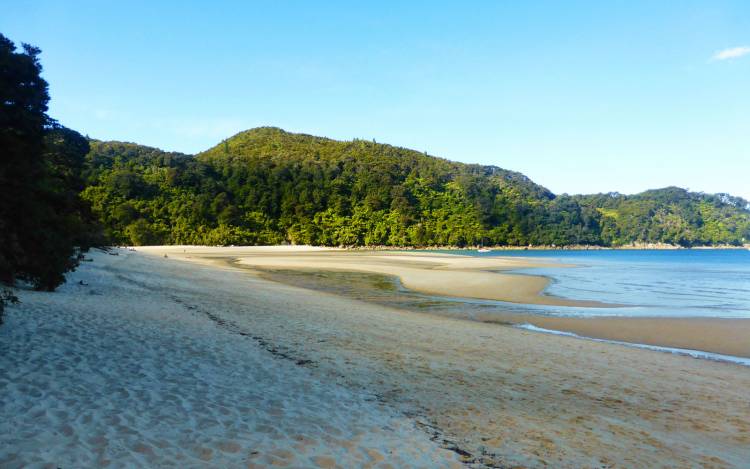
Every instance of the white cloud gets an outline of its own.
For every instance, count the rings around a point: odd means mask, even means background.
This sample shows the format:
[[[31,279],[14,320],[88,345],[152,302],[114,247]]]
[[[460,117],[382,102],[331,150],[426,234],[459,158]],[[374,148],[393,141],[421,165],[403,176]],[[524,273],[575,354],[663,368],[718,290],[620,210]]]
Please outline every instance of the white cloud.
[[[738,58],[746,55],[750,54],[750,46],[742,46],[738,47],[730,48],[716,52],[711,59],[716,60],[726,60]]]

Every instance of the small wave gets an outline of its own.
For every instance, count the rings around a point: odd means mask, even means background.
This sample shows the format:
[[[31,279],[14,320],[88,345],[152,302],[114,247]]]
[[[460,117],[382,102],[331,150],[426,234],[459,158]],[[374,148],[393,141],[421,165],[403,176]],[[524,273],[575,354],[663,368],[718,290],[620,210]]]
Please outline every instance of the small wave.
[[[704,359],[713,361],[733,363],[745,366],[750,366],[750,358],[739,357],[702,351],[651,345],[612,340],[588,337],[565,331],[560,331],[538,327],[531,324],[526,323],[513,326],[517,328],[537,332],[563,336],[570,337],[598,342],[615,344],[629,347],[669,353],[686,356],[698,359]]]

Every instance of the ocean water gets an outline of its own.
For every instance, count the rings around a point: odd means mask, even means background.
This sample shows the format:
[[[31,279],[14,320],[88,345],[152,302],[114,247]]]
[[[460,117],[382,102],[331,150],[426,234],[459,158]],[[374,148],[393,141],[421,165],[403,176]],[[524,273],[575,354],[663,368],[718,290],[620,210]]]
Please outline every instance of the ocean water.
[[[555,315],[588,316],[642,316],[750,318],[750,251],[746,249],[718,250],[701,249],[697,250],[618,250],[572,251],[555,250],[547,251],[493,251],[489,253],[479,253],[475,251],[450,251],[451,253],[478,256],[502,256],[523,257],[576,265],[571,268],[545,268],[523,269],[514,272],[522,274],[544,275],[552,280],[546,294],[573,299],[591,300],[623,306],[616,308],[595,308],[519,305],[511,306],[513,310]]]

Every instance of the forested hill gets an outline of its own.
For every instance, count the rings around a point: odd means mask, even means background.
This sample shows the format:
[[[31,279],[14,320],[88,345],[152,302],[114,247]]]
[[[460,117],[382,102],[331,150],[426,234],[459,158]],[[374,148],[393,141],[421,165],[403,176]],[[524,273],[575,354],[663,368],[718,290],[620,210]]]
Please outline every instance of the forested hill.
[[[112,242],[134,244],[273,244],[285,242],[320,245],[464,246],[471,245],[556,245],[585,244],[606,246],[648,242],[691,245],[741,244],[750,238],[750,213],[747,201],[727,196],[691,193],[679,188],[668,188],[630,196],[607,194],[584,196],[555,195],[521,174],[496,167],[457,163],[411,150],[363,140],[344,142],[266,127],[245,131],[194,157],[127,143],[91,141],[85,167],[87,186],[82,195],[93,207]]]

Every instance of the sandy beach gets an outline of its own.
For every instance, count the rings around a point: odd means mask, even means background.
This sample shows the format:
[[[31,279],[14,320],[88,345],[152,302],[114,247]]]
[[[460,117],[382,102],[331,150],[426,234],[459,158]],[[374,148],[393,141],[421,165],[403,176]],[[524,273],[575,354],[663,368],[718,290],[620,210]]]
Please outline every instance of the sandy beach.
[[[435,443],[406,416],[377,401],[372,394],[343,386],[329,375],[318,373],[303,350],[289,350],[258,329],[232,326],[222,318],[227,307],[239,311],[237,300],[250,307],[255,300],[244,292],[253,286],[242,279],[120,250],[118,257],[94,252],[56,293],[20,291],[22,303],[6,312],[6,321],[0,328],[0,468],[54,467],[225,467],[230,468],[305,467],[459,467],[457,454]],[[194,299],[209,300],[221,284],[237,293],[217,300],[209,309],[203,309]]]
[[[120,249],[118,257],[97,253],[91,263],[84,263],[59,293],[21,292],[22,304],[11,308],[0,331],[0,465],[7,468],[49,463],[61,466],[158,465],[245,467],[451,467],[461,462],[471,467],[745,467],[750,457],[750,367],[531,332],[500,325],[405,311],[269,281],[226,262],[234,253],[216,248],[140,248],[136,253]],[[258,255],[289,257],[293,249],[252,250]],[[428,262],[407,257],[403,261],[415,267]],[[306,249],[301,255],[322,255],[318,250]]]
[[[540,276],[509,274],[503,271],[525,268],[555,266],[570,267],[563,264],[553,264],[521,258],[493,257],[481,258],[449,254],[414,251],[408,252],[350,251],[326,248],[300,247],[247,247],[225,248],[201,247],[152,247],[140,248],[145,252],[201,263],[263,269],[269,268],[308,271],[330,271],[361,272],[397,277],[404,287],[421,293],[450,297],[487,299],[515,303],[566,306],[612,308],[615,315],[617,305],[548,296],[543,292],[550,280]],[[512,314],[494,313],[475,318],[481,321],[505,324],[531,324],[541,328],[574,333],[585,337],[702,351],[740,357],[750,357],[750,319],[619,317],[556,317],[528,314]]]
[[[566,306],[593,306],[600,307],[615,306],[596,302],[554,297],[542,294],[550,280],[540,276],[522,276],[501,273],[513,269],[554,266],[562,265],[527,260],[495,257],[491,258],[477,258],[441,253],[365,251],[350,251],[334,249],[303,247],[286,247],[278,250],[264,247],[214,248],[177,246],[173,247],[146,247],[144,251],[196,260],[231,259],[239,265],[250,267],[363,272],[397,276],[406,288],[425,293],[446,296],[495,300],[517,303]]]

